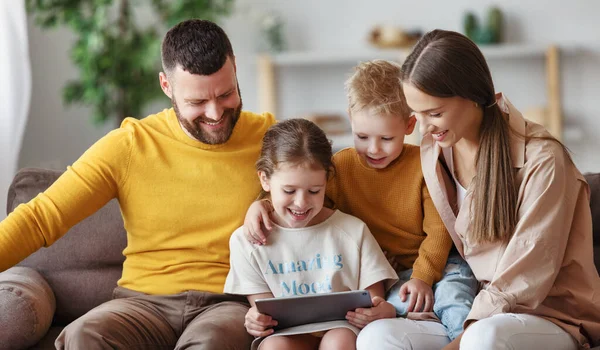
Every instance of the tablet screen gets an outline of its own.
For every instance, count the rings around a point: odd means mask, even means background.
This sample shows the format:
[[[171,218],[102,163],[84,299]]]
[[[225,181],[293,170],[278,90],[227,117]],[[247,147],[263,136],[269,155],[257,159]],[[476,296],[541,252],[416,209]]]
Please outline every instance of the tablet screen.
[[[358,308],[367,308],[372,307],[372,304],[369,292],[364,290],[352,291],[301,296],[259,299],[255,301],[257,309],[261,313],[272,316],[278,323],[276,330],[294,326],[312,323],[339,320],[344,320],[348,311],[352,311]]]

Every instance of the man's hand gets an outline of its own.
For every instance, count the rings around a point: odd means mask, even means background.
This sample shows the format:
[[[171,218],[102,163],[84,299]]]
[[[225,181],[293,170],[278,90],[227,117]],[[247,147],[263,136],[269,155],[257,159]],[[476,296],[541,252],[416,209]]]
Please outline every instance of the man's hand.
[[[272,319],[272,317],[261,313],[254,306],[249,309],[246,315],[244,325],[248,333],[256,337],[261,337],[269,335],[275,331],[271,328],[277,325],[277,321]],[[223,336],[227,336],[226,334]]]
[[[266,244],[266,238],[269,232],[272,228],[272,222],[270,218],[270,214],[273,210],[270,200],[264,199],[252,203],[246,214],[243,227],[243,231],[246,238],[250,243],[255,244],[262,245]]]
[[[434,301],[432,288],[426,283],[416,278],[415,277],[402,285],[399,291],[399,295],[402,302],[406,301],[407,294],[410,294],[410,300],[407,309],[408,312],[429,312],[433,310],[433,305]]]
[[[359,308],[354,311],[349,311],[346,316],[349,323],[361,329],[365,327],[369,323],[378,319],[391,318],[396,318],[396,311],[393,305],[389,303],[379,296],[376,296],[372,298],[373,307],[369,308]]]

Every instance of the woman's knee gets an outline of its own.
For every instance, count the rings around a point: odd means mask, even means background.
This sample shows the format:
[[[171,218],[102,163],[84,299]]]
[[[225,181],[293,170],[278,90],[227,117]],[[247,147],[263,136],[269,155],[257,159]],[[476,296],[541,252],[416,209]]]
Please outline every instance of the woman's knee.
[[[460,343],[460,349],[463,350],[488,349],[496,349],[495,344],[498,334],[497,333],[499,329],[493,324],[486,324],[485,320],[479,321],[473,324],[464,331]]]
[[[463,334],[460,345],[460,349],[489,349],[494,350],[517,349],[546,348],[569,349],[577,349],[578,345],[574,338],[568,333],[553,323],[540,317],[524,314],[499,314],[473,323]]]
[[[492,350],[497,349],[509,349],[508,344],[512,336],[522,328],[522,325],[516,325],[509,314],[500,314],[476,322],[470,325],[463,334],[460,344],[460,349],[488,349]]]

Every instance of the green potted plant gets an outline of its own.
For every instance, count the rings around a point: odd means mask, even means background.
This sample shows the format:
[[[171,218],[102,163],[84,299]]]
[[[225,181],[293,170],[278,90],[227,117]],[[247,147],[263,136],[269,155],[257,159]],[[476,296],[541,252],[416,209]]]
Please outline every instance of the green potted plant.
[[[148,3],[134,0],[26,0],[28,12],[34,16],[37,24],[44,28],[50,28],[63,25],[71,28],[76,35],[76,40],[70,52],[71,59],[79,71],[79,79],[68,82],[63,91],[63,99],[67,105],[76,103],[91,106],[93,113],[92,118],[95,123],[101,124],[114,119],[118,125],[126,117],[140,117],[146,105],[162,95],[157,79],[157,73],[160,69],[160,47],[162,36],[158,34],[184,19],[191,18],[200,18],[215,21],[231,13],[234,0],[152,0]],[[150,7],[156,15],[155,25],[140,26],[134,15],[134,7],[141,3]]]

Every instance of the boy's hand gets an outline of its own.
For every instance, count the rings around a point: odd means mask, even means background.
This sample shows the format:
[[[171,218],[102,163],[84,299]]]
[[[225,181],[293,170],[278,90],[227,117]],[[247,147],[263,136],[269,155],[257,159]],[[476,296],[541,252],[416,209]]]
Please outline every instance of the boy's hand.
[[[271,318],[273,317],[259,313],[255,306],[250,308],[245,317],[244,325],[248,333],[256,337],[261,337],[269,335],[275,331],[271,328],[277,325],[277,321]]]
[[[410,294],[410,301],[407,310],[409,312],[428,312],[432,311],[434,301],[432,288],[426,283],[416,278],[412,278],[407,282],[402,285],[399,291],[399,295],[402,302],[406,301],[407,294]]]
[[[273,210],[270,200],[263,199],[252,203],[246,214],[243,227],[243,231],[246,238],[250,243],[262,245],[266,244],[266,237],[268,233],[272,228],[272,223],[270,218],[270,214]]]
[[[349,311],[346,316],[346,318],[349,322],[351,324],[361,329],[365,327],[369,323],[378,319],[391,318],[396,318],[396,311],[393,305],[389,303],[382,298],[378,296],[372,298],[373,307],[369,308],[359,308],[354,311]]]

